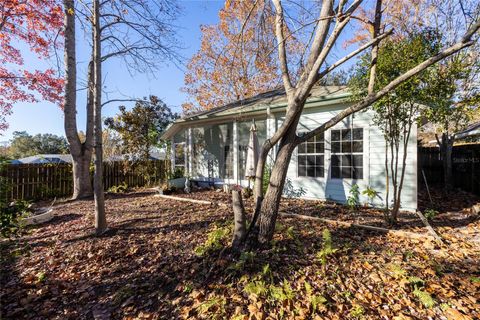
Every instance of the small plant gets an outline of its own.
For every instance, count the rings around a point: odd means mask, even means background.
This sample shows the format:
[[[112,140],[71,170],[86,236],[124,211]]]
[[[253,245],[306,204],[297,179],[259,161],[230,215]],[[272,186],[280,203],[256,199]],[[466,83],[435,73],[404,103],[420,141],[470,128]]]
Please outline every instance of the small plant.
[[[6,237],[10,237],[16,235],[23,228],[22,222],[22,218],[31,214],[31,203],[23,200],[18,200],[8,204],[4,203],[5,202],[0,203],[0,232],[1,236]]]
[[[248,264],[253,264],[256,256],[255,252],[243,251],[245,252],[242,252],[237,262],[231,265],[226,269],[229,271],[240,271],[244,269]]]
[[[359,305],[355,305],[350,311],[350,316],[353,318],[360,318],[365,312],[364,308],[363,307]]]
[[[127,191],[128,190],[128,186],[126,182],[123,182],[122,184],[110,187],[108,190],[108,192],[113,193],[123,193]]]
[[[213,297],[198,305],[197,310],[199,314],[209,316],[210,319],[215,319],[222,318],[222,317],[225,313],[225,307],[227,300],[223,297]]]
[[[394,277],[398,279],[399,278],[405,276],[406,276],[407,273],[400,265],[396,264],[390,264],[389,267],[390,271],[393,273]]]
[[[363,189],[362,194],[366,196],[368,199],[368,203],[371,205],[373,205],[373,202],[375,198],[379,196],[379,193],[375,190],[369,186],[364,190]]]
[[[360,190],[359,192],[359,187],[357,184],[353,184],[349,192],[349,196],[347,199],[346,203],[348,207],[351,211],[355,211],[356,209],[359,205],[360,204],[359,200]]]
[[[270,165],[265,165],[262,182],[262,186],[263,194],[265,194],[268,187],[270,181],[271,171],[272,169]]]
[[[334,249],[333,247],[331,235],[330,231],[328,229],[324,229],[322,233],[323,243],[322,248],[317,254],[317,259],[319,259],[321,263],[325,266],[327,261],[327,257],[335,253],[339,249]]]
[[[253,193],[253,192],[252,188],[248,187],[244,187],[246,188],[243,188],[242,193],[245,198],[249,198],[252,197]]]
[[[42,272],[38,272],[36,276],[37,278],[37,282],[40,283],[44,282],[46,280],[46,276],[45,272],[41,271]]]
[[[432,308],[435,304],[436,303],[432,296],[427,292],[414,285],[414,288],[413,295],[418,298],[421,303],[427,308]]]
[[[320,308],[320,306],[323,306],[327,301],[325,297],[321,295],[313,293],[313,289],[309,282],[305,281],[304,285],[310,304],[312,314],[315,314]]]
[[[183,178],[184,176],[184,169],[179,167],[178,166],[175,170],[168,175],[168,179],[172,180],[173,179]]]
[[[432,296],[429,293],[421,289],[425,287],[425,282],[424,280],[420,278],[415,276],[410,276],[412,277],[408,277],[407,281],[412,285],[414,289],[413,291],[413,295],[418,298],[421,303],[427,308],[432,308],[435,304],[436,303]]]
[[[243,290],[248,296],[253,295],[257,297],[259,297],[264,296],[267,292],[267,287],[264,281],[262,280],[256,280],[254,281],[248,282],[245,286]]]
[[[204,244],[199,246],[194,249],[195,254],[199,256],[203,256],[207,253],[213,251],[221,249],[225,244],[228,238],[231,233],[231,227],[227,226],[221,227],[215,226],[213,230],[208,233],[207,239]]]
[[[439,212],[435,210],[430,208],[431,209],[428,209],[424,211],[424,215],[426,219],[431,220],[436,216],[437,216]]]
[[[295,294],[289,282],[285,279],[284,279],[281,286],[270,285],[269,290],[269,294],[270,298],[272,301],[276,301],[282,303],[285,301],[290,301],[294,299],[295,298]]]

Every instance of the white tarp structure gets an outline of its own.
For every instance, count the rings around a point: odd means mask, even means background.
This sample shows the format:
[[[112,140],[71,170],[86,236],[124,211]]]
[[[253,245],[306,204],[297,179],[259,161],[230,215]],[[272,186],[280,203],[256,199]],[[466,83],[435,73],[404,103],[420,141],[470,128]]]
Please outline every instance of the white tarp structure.
[[[255,123],[253,123],[250,129],[250,135],[248,147],[247,152],[245,172],[245,176],[246,178],[250,178],[255,177],[257,161],[258,161],[259,144],[256,131],[257,131]]]

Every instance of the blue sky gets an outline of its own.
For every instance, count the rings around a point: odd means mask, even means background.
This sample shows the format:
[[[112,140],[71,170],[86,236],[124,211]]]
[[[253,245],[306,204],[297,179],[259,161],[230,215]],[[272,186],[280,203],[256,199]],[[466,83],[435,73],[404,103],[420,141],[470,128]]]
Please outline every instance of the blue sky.
[[[103,74],[105,81],[105,91],[110,92],[107,98],[124,98],[128,96],[141,97],[153,94],[161,98],[177,112],[181,110],[180,106],[185,99],[185,94],[180,91],[184,78],[184,72],[172,64],[163,66],[154,77],[143,74],[138,74],[131,76],[120,60],[111,60],[103,66]],[[31,134],[44,133],[51,133],[59,135],[64,135],[62,111],[56,105],[46,102],[40,102],[32,104],[16,104],[13,109],[13,114],[7,118],[9,129],[0,136],[0,141],[11,140],[13,131],[26,131]],[[188,58],[194,54],[200,47],[200,25],[218,23],[218,12],[223,5],[225,1],[179,1],[184,10],[176,23],[179,27],[177,36],[185,49],[181,51],[181,55]],[[77,48],[78,72],[83,75],[88,55],[88,48],[79,42]],[[85,92],[78,92],[78,110],[77,121],[80,129],[84,128],[85,118]],[[41,69],[52,66],[54,62],[38,61],[28,50],[24,50],[25,65],[30,65]],[[113,116],[118,110],[118,103],[112,103],[103,108],[103,116]],[[124,102],[126,106],[131,106],[134,102]],[[78,30],[77,35],[83,37],[82,33]]]
[[[184,83],[184,67],[179,67],[172,64],[166,64],[157,71],[155,76],[139,73],[131,76],[122,60],[112,59],[103,64],[104,90],[109,95],[103,94],[103,100],[113,99],[140,98],[153,94],[159,97],[176,112],[181,112],[181,105],[187,97],[181,90]],[[26,131],[31,134],[44,133],[51,133],[64,136],[63,119],[63,114],[57,105],[42,101],[34,104],[21,103],[16,104],[13,109],[13,114],[7,118],[10,126],[7,131],[0,135],[0,143],[11,139],[14,131]],[[183,48],[179,53],[188,60],[199,49],[201,37],[200,28],[201,24],[214,24],[218,22],[218,13],[224,4],[224,0],[198,0],[196,1],[179,1],[179,5],[183,8],[181,16],[177,19],[177,37]],[[87,64],[90,54],[90,49],[81,30],[77,30],[77,57],[79,81],[78,87],[85,78]],[[49,61],[40,61],[26,49],[22,51],[26,64],[33,68],[44,69],[48,67],[56,67],[55,60]],[[77,121],[79,130],[84,130],[85,124],[85,111],[86,91],[78,91],[77,98]],[[334,62],[346,53],[341,44],[352,35],[352,30],[347,28],[340,38],[329,58],[329,63]],[[120,103],[110,103],[103,108],[103,116],[107,117],[116,114]],[[122,102],[128,107],[133,106],[134,102]],[[344,68],[351,66],[353,60],[345,64]],[[63,52],[59,52],[60,59],[63,59]],[[354,50],[351,46],[347,51]]]

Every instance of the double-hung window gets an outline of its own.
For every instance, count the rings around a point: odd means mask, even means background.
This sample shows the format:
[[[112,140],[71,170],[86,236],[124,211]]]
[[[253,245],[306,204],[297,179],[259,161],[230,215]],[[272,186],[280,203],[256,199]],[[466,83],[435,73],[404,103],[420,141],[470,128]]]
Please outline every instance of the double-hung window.
[[[298,146],[297,165],[298,163],[298,177],[324,177],[324,134],[322,133],[311,138]]]
[[[355,128],[351,129],[331,130],[331,177],[341,179],[345,178],[350,179],[363,179],[363,128]]]

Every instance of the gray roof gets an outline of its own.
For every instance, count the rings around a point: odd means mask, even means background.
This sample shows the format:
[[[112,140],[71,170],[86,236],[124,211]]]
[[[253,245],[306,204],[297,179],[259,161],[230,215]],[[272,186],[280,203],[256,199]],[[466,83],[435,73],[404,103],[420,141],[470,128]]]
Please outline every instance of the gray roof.
[[[480,121],[470,125],[464,130],[455,134],[455,138],[457,139],[461,139],[469,137],[478,136],[480,136]]]
[[[38,155],[31,156],[23,158],[22,158],[12,161],[13,164],[31,164],[54,163],[72,163],[72,158],[70,154],[40,154]]]
[[[284,89],[275,89],[246,99],[240,100],[221,106],[209,110],[188,114],[177,120],[167,128],[162,137],[163,139],[167,139],[173,136],[181,127],[196,121],[215,118],[224,118],[231,117],[236,115],[257,112],[264,112],[269,108],[275,108],[275,111],[283,111],[287,104],[287,99]],[[311,89],[310,95],[306,103],[306,108],[310,102],[324,102],[327,104],[331,104],[330,100],[344,99],[350,96],[347,86],[316,86]]]

